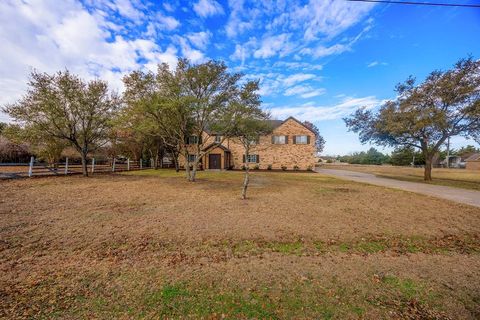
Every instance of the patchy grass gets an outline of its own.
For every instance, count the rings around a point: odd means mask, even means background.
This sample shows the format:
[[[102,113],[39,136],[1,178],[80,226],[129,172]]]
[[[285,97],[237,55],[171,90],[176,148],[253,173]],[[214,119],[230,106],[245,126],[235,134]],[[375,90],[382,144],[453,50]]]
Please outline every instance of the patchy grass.
[[[173,170],[146,170],[120,174],[89,177],[63,177],[0,182],[0,318],[210,318],[270,318],[376,319],[381,318],[478,318],[480,314],[478,283],[472,279],[480,279],[480,209],[406,192],[340,180],[312,173],[251,172],[252,182],[247,202],[239,199],[243,172],[199,172],[197,183],[187,183],[183,172],[177,173]]]
[[[414,168],[408,167],[388,166],[366,165],[336,165],[326,164],[325,167],[328,168],[355,171],[360,172],[371,173],[377,176],[405,181],[427,183],[423,180],[424,168]],[[434,168],[432,171],[432,176],[433,180],[429,183],[437,185],[441,185],[474,190],[480,190],[480,171],[478,170],[452,169],[440,168]]]

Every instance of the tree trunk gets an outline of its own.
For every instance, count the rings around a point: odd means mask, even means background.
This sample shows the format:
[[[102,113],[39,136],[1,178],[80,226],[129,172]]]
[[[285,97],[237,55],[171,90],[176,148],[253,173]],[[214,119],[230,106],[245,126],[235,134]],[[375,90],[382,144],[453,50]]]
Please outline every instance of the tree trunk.
[[[84,177],[88,177],[87,159],[87,154],[84,152],[82,152],[81,155],[82,169],[82,173]]]
[[[432,174],[431,176],[432,168],[432,160],[433,156],[429,156],[431,155],[425,157],[425,161],[424,176],[424,181],[432,181]]]
[[[195,182],[196,180],[197,165],[198,165],[196,160],[193,165],[193,167],[191,171],[190,172],[189,181],[191,182]]]
[[[242,188],[242,199],[245,200],[246,198],[246,194],[249,182],[249,168],[247,163],[245,170],[245,173],[244,180]]]
[[[158,151],[157,151],[154,158],[154,169],[157,170],[158,168]]]
[[[175,170],[177,172],[179,172],[180,168],[179,169],[178,158],[178,154],[176,154],[172,153],[172,157],[174,162]]]
[[[185,165],[186,177],[189,182],[190,180],[190,162],[188,160],[188,154],[184,154],[185,160]]]

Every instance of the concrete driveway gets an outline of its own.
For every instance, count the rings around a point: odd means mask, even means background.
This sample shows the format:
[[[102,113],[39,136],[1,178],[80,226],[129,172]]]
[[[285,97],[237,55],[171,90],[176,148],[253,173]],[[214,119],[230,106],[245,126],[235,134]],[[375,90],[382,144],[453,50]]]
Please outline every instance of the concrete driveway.
[[[321,168],[315,170],[323,174],[333,176],[338,178],[382,186],[399,189],[445,199],[473,206],[480,207],[480,191],[470,190],[445,186],[433,185],[420,183],[396,180],[387,178],[378,177],[372,174],[345,170],[329,169],[319,169]]]

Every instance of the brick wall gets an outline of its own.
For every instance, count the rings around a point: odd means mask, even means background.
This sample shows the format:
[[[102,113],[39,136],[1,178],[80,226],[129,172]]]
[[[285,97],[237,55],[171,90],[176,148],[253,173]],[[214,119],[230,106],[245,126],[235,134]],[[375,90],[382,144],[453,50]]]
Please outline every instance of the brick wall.
[[[273,131],[274,134],[260,137],[259,142],[249,153],[259,155],[259,164],[260,169],[267,169],[270,164],[273,169],[281,169],[282,166],[286,166],[288,170],[293,170],[295,165],[301,170],[305,170],[310,167],[313,168],[315,164],[315,136],[311,131],[293,119],[289,119],[284,123]],[[224,141],[223,145],[231,151],[231,161],[235,169],[240,169],[243,164],[244,147],[237,139],[232,138]],[[304,135],[310,136],[309,144],[293,144],[293,136]],[[288,144],[272,144],[272,136],[273,135],[279,135],[288,136]],[[215,139],[204,134],[205,147]],[[218,153],[222,154],[222,169],[224,169],[224,155],[223,151],[217,150],[212,150],[212,153]],[[180,166],[184,166],[185,160],[180,154],[179,161]],[[204,166],[208,169],[208,159],[203,159]],[[251,163],[250,166],[252,168],[257,164]]]

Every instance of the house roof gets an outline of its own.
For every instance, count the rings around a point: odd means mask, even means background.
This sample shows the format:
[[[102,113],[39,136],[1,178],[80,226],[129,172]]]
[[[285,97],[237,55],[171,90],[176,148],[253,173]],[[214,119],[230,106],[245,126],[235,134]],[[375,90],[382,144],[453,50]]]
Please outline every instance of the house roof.
[[[312,132],[312,133],[316,134],[315,133],[312,129],[308,127],[300,121],[295,118],[292,116],[291,116],[284,120],[275,120],[273,119],[265,120],[267,123],[271,125],[272,129],[276,129],[289,120],[292,120],[296,122]],[[215,134],[215,132],[213,132],[208,126],[205,128],[205,132],[209,134]]]
[[[472,155],[466,159],[464,160],[467,161],[480,161],[480,153],[477,153]]]
[[[205,151],[211,148],[217,147],[225,151],[230,152],[230,150],[221,144],[214,142],[210,144],[203,148],[203,151]]]

